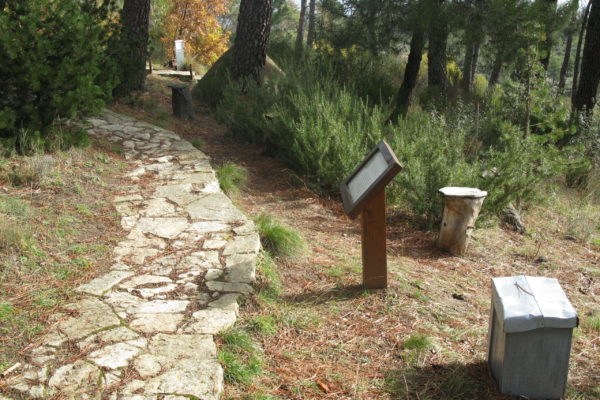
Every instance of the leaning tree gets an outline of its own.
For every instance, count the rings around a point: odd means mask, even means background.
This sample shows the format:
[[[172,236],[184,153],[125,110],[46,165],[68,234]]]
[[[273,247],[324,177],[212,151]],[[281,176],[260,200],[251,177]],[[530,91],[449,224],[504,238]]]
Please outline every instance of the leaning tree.
[[[261,76],[266,60],[266,53],[270,31],[272,8],[272,0],[242,0],[240,6],[237,28],[233,51],[233,56],[232,75],[235,80],[245,80],[252,77],[255,81],[260,82]]]

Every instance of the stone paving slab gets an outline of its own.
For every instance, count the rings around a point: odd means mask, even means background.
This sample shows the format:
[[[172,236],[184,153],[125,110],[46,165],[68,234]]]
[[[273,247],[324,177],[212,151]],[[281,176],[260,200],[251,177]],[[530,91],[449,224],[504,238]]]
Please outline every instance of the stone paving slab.
[[[135,163],[135,168],[125,176],[132,184],[112,201],[122,218],[121,225],[130,234],[113,249],[114,261],[109,272],[75,288],[80,297],[54,315],[45,335],[25,353],[23,367],[6,379],[10,391],[0,395],[1,400],[26,399],[181,400],[185,399],[218,400],[223,388],[223,371],[218,361],[213,336],[234,325],[239,311],[238,297],[251,293],[260,243],[254,224],[243,215],[220,190],[208,157],[173,132],[106,110],[101,116],[89,119],[82,124],[90,133],[122,145],[126,159]]]

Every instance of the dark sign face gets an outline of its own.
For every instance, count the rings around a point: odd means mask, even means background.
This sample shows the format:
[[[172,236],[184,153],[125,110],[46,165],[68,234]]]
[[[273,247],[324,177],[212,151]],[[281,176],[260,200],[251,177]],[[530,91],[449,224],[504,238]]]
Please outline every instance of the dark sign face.
[[[402,168],[399,162],[390,147],[385,141],[381,141],[348,177],[341,184],[340,189],[346,214],[352,219],[359,215],[366,204],[389,183]]]

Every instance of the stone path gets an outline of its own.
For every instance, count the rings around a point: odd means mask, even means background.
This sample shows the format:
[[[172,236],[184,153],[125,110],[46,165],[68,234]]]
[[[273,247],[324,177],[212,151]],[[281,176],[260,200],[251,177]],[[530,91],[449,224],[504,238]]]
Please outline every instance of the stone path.
[[[223,387],[223,371],[218,361],[213,336],[233,325],[238,313],[238,297],[251,292],[255,274],[255,259],[261,246],[254,225],[241,214],[221,191],[207,156],[172,132],[107,111],[86,123],[91,134],[104,137],[123,146],[126,158],[136,161],[137,167],[126,176],[133,182],[128,192],[114,199],[123,227],[130,234],[114,250],[114,262],[109,272],[77,288],[82,297],[51,317],[52,325],[39,342],[31,345],[25,356],[27,363],[7,379],[12,392],[0,399],[19,398],[157,400],[218,399]]]

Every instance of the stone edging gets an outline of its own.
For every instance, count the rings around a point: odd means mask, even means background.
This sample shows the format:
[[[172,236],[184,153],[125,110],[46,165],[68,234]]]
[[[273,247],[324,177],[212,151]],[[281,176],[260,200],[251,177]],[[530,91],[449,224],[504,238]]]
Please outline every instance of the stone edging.
[[[114,262],[109,272],[77,288],[81,298],[51,317],[52,325],[44,336],[27,351],[25,366],[7,380],[12,391],[20,397],[29,398],[153,400],[218,399],[223,388],[223,371],[218,361],[213,335],[234,326],[238,313],[238,297],[251,293],[260,241],[255,228],[221,191],[208,157],[173,132],[106,110],[101,116],[87,120],[84,125],[92,134],[122,145],[126,159],[134,160],[138,167],[126,175],[132,183],[127,192],[114,199],[123,228],[130,233],[114,250]]]

